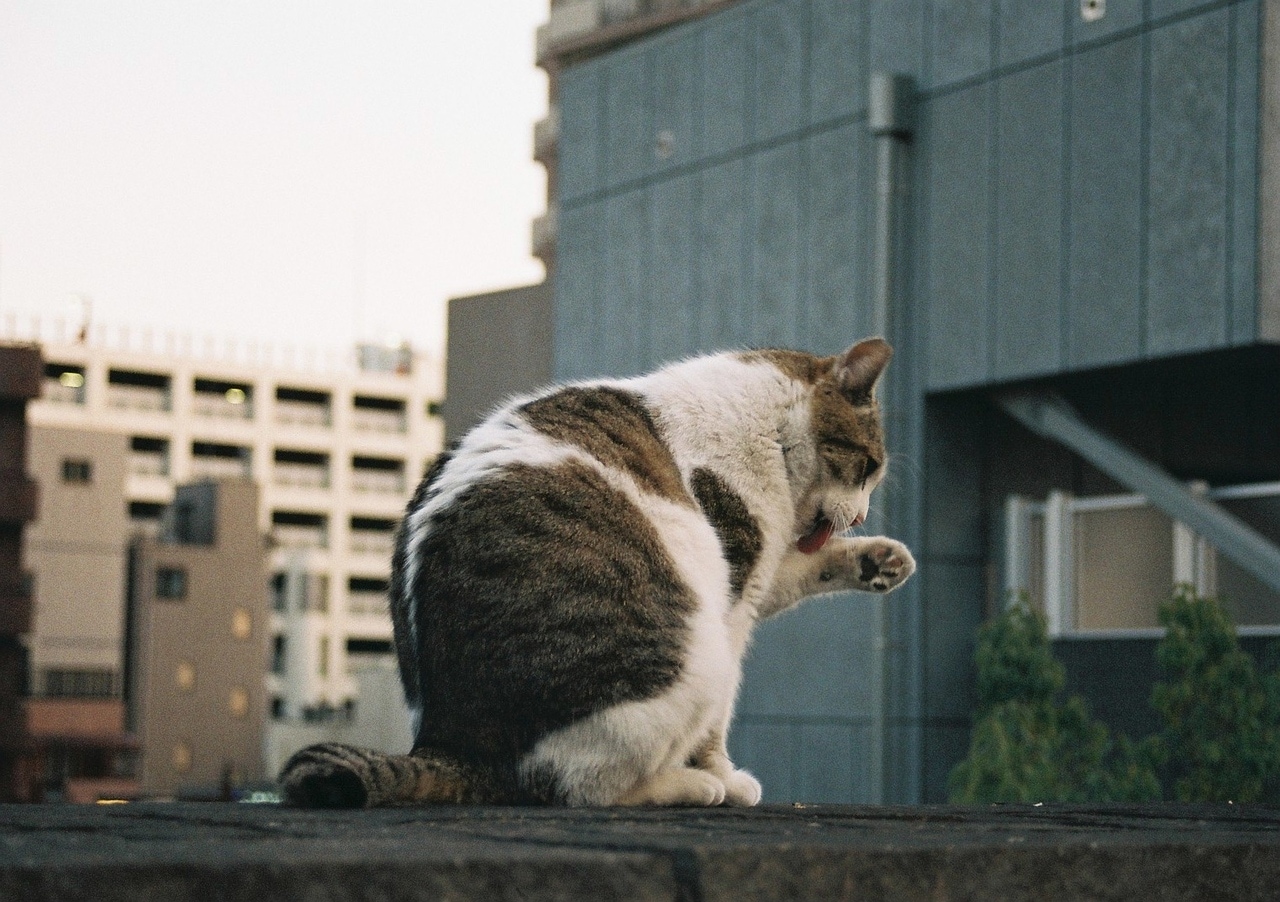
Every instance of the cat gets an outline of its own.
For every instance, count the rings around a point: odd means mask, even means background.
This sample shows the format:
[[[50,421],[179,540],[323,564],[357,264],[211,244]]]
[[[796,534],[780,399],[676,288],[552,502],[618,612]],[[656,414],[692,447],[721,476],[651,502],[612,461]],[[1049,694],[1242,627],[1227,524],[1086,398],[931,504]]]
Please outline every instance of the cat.
[[[336,744],[313,745],[292,756],[281,772],[284,800],[299,806],[334,807],[438,803],[713,806],[752,806],[761,800],[761,784],[729,759],[726,739],[752,628],[812,595],[849,590],[885,593],[902,584],[916,568],[909,549],[891,538],[840,535],[862,524],[887,465],[875,388],[893,352],[883,339],[869,338],[830,358],[783,350],[727,352],[685,360],[642,377],[563,384],[507,403],[436,460],[417,489],[398,532],[392,565],[391,612],[405,695],[419,722],[412,753],[393,755]]]

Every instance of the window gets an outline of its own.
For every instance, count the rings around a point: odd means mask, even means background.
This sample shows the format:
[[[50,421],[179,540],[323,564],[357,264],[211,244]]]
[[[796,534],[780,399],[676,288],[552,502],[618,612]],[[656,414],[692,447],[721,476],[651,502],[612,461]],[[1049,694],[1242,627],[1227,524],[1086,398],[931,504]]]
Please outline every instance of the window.
[[[286,671],[286,661],[287,641],[285,635],[278,634],[273,637],[271,668],[271,672],[276,675],[283,676]]]
[[[1055,491],[1042,501],[1010,496],[1005,505],[1005,589],[1010,596],[1022,596],[1045,613],[1051,636],[1128,633],[1159,634],[1157,611],[1178,584],[1190,584],[1201,596],[1218,596],[1242,632],[1274,634],[1280,626],[1280,594],[1255,579],[1204,539],[1147,502],[1142,495],[1118,495],[1082,498]],[[1280,483],[1197,489],[1272,541],[1280,540]]]
[[[253,390],[249,383],[206,378],[195,378],[193,386],[194,392],[192,400],[193,412],[199,416],[246,419],[253,418]]]
[[[243,641],[249,639],[252,633],[252,617],[251,613],[247,608],[241,607],[237,607],[234,611],[232,617],[232,634],[235,639]]]
[[[158,567],[156,573],[156,597],[161,599],[178,600],[185,599],[187,592],[187,575],[185,569],[178,567]]]
[[[129,518],[136,523],[156,524],[161,520],[166,506],[159,502],[131,501],[128,505]]]
[[[328,636],[320,636],[318,646],[318,653],[317,672],[319,677],[327,677],[329,672],[329,663],[330,641]]]
[[[386,616],[388,611],[388,601],[389,581],[384,577],[367,577],[353,576],[348,579],[348,612],[354,615],[365,615]]]
[[[272,718],[278,720],[286,718],[286,706],[284,698],[277,696],[273,696],[270,705],[270,713]]]
[[[194,665],[189,662],[180,662],[175,669],[175,682],[179,689],[185,692],[189,692],[194,690],[196,682],[196,671]]]
[[[242,719],[247,716],[249,709],[249,695],[246,689],[237,686],[230,689],[228,704],[230,714],[235,718]]]
[[[92,462],[85,459],[63,459],[62,464],[62,481],[71,484],[90,484],[92,480]]]
[[[171,381],[168,374],[109,369],[106,402],[108,407],[141,412],[157,413],[169,411],[171,407]]]
[[[117,696],[115,672],[108,669],[49,669],[44,672],[44,695],[48,697],[71,698],[112,698]]]
[[[287,578],[285,572],[275,572],[270,579],[270,587],[272,602],[272,609],[278,612],[283,612],[287,610]]]
[[[171,762],[174,770],[179,773],[186,773],[191,769],[192,763],[192,751],[190,745],[185,742],[180,742],[174,745],[171,755]]]
[[[83,405],[85,401],[85,369],[81,366],[56,363],[45,364],[44,395],[46,399],[55,403],[76,404]]]

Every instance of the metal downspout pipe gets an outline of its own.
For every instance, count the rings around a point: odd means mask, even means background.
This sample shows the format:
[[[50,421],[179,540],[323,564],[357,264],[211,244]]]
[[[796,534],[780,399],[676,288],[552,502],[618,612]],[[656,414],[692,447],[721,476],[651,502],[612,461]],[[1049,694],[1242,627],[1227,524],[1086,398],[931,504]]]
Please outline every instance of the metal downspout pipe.
[[[876,145],[876,187],[872,269],[870,334],[894,340],[892,312],[898,307],[902,281],[898,271],[901,208],[907,185],[905,169],[906,145],[911,139],[915,97],[914,81],[908,76],[874,71],[870,77],[868,100],[868,126]],[[887,693],[889,686],[889,649],[893,639],[885,600],[880,598],[876,600],[878,628],[873,641],[872,670],[872,711],[869,771],[872,802],[883,803],[886,789]]]

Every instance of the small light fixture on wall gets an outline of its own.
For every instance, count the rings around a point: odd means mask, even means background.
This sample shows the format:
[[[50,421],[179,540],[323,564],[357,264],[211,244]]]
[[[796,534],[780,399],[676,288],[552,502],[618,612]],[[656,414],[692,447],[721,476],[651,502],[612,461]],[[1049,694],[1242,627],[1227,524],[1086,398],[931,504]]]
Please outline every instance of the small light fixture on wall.
[[[1105,17],[1106,11],[1106,0],[1081,0],[1080,13],[1082,21],[1089,23],[1096,22]]]

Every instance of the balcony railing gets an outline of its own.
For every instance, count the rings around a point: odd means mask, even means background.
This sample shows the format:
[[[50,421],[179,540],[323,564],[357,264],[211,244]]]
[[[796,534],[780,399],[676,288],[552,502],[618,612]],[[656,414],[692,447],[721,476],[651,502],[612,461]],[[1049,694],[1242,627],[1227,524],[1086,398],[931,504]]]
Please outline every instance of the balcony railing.
[[[313,428],[329,428],[332,423],[330,409],[326,406],[321,405],[277,400],[275,406],[275,422],[279,425],[290,427]]]
[[[107,406],[114,409],[144,412],[169,412],[172,406],[170,393],[165,390],[136,386],[108,384],[105,397]]]
[[[394,550],[394,533],[388,532],[352,531],[350,541],[350,551],[354,554],[365,554],[383,556],[390,556]]]
[[[277,524],[272,529],[274,540],[279,547],[291,549],[324,549],[328,547],[328,537],[327,530],[315,527]]]
[[[327,468],[308,465],[278,463],[274,465],[273,482],[276,486],[291,488],[312,489],[326,489],[330,487],[330,476]]]
[[[355,431],[394,434],[404,434],[407,430],[407,419],[404,411],[388,411],[372,409],[354,409],[352,413],[352,426]]]
[[[41,399],[54,404],[79,405],[85,404],[86,398],[86,392],[84,384],[77,386],[64,385],[56,379],[45,379]]]
[[[134,452],[130,457],[129,468],[130,475],[141,477],[166,477],[169,473],[169,464],[168,459],[165,455]]]
[[[402,495],[405,491],[405,478],[403,473],[391,471],[356,469],[352,471],[351,486],[353,491],[362,493],[375,494]]]
[[[252,476],[249,461],[232,458],[202,457],[193,457],[190,468],[191,478],[198,479],[246,478]]]
[[[385,592],[349,592],[347,607],[349,614],[360,616],[388,616],[388,599]]]
[[[224,395],[198,392],[193,397],[192,405],[193,413],[198,416],[217,419],[246,420],[254,418],[252,400],[247,398],[238,402],[229,401]]]

